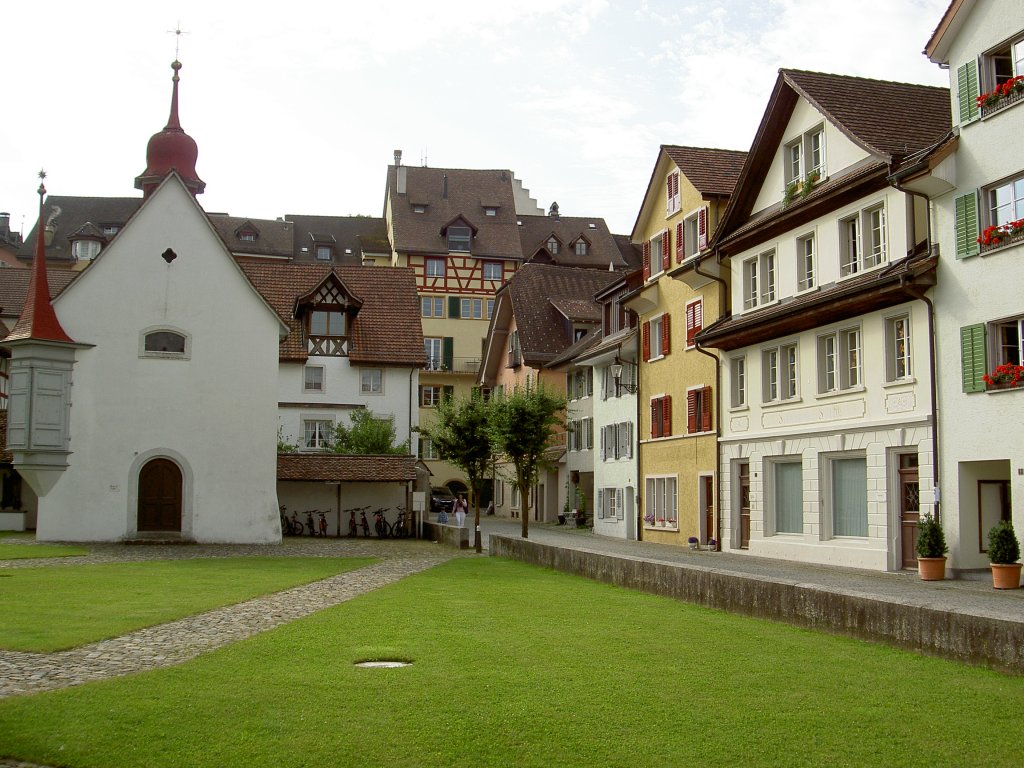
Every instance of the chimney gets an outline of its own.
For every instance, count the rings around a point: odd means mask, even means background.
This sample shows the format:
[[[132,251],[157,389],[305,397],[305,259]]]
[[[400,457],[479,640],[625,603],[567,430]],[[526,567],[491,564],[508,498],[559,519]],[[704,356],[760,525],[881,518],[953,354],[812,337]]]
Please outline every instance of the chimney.
[[[396,171],[396,190],[397,194],[404,195],[407,191],[407,168],[401,164],[402,150],[396,149],[394,152],[394,156]]]
[[[555,218],[559,218],[559,207],[557,202],[552,202],[548,214],[551,217]]]
[[[9,226],[10,216],[9,212],[0,212],[0,235],[6,235],[10,230]]]
[[[448,178],[447,174],[443,174],[443,179],[442,198],[447,200],[448,196]]]

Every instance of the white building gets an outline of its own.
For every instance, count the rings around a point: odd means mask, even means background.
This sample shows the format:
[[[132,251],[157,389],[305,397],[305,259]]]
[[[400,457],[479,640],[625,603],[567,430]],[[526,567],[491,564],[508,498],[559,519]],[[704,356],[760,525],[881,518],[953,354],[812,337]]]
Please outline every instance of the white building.
[[[924,50],[930,60],[950,71],[952,132],[947,141],[905,164],[896,175],[903,185],[932,198],[934,237],[941,246],[941,278],[935,290],[940,447],[941,514],[950,550],[949,565],[955,569],[987,568],[987,531],[1001,519],[1012,519],[1019,536],[1024,526],[1024,450],[1019,431],[1024,415],[1024,388],[985,382],[999,365],[1024,365],[1024,298],[1020,289],[1021,257],[1024,253],[1024,154],[1020,139],[1024,105],[1024,6],[1013,0],[994,0],[984,3],[965,0],[951,3]],[[1010,91],[1009,96],[991,96],[998,89]],[[977,97],[990,94],[983,106]]]
[[[949,130],[946,89],[782,69],[714,245],[721,260],[730,263],[732,313],[696,336],[700,345],[720,349],[722,360],[721,472],[724,550],[783,559],[884,570],[916,565],[914,545],[918,515],[933,505],[933,405],[930,395],[929,306],[921,297],[934,284],[936,260],[928,251],[926,204],[888,185],[888,170],[905,154],[934,144]]]

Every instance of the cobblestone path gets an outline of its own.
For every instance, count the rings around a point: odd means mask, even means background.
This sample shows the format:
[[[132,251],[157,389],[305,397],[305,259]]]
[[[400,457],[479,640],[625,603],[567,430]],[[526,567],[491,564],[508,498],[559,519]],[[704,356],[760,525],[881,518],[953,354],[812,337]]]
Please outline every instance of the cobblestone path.
[[[459,554],[425,542],[378,542],[371,540],[348,540],[318,541],[314,539],[272,547],[220,546],[147,546],[93,545],[89,556],[51,559],[3,561],[0,568],[46,567],[105,562],[233,556],[378,556],[382,562],[272,594],[65,651],[43,654],[0,650],[0,698],[60,688],[181,663],[209,651],[319,611],[447,561]]]

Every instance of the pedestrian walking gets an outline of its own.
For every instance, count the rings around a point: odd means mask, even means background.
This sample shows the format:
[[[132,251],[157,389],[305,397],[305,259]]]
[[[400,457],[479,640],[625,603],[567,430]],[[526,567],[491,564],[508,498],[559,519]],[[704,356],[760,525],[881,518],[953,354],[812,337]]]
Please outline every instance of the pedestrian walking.
[[[465,527],[466,514],[468,510],[468,505],[465,499],[464,495],[460,494],[454,503],[454,509],[457,527]]]

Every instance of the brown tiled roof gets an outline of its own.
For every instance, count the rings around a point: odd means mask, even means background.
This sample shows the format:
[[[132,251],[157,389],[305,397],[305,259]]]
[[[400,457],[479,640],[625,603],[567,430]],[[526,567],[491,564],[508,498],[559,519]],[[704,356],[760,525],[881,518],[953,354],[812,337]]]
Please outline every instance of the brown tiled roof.
[[[594,304],[595,317],[600,318],[600,307],[593,298],[596,292],[620,278],[621,274],[607,271],[569,267],[549,264],[526,263],[516,272],[503,289],[508,291],[525,362],[535,367],[548,361],[573,343],[569,324],[553,305],[556,301],[561,303],[568,299]]]
[[[329,481],[352,482],[402,482],[416,480],[416,458],[412,456],[398,455],[294,454],[277,454],[277,480],[282,481],[301,481],[320,482]]]
[[[627,270],[637,270],[642,269],[642,248],[633,244],[629,235],[614,234],[613,237],[627,267]]]
[[[307,358],[301,321],[294,316],[296,298],[310,293],[332,273],[364,303],[350,326],[350,362],[402,366],[424,366],[426,362],[415,280],[412,270],[404,268],[282,263],[241,263],[241,267],[252,283],[289,327],[290,332],[281,344],[281,360],[301,361]]]
[[[702,196],[730,196],[737,181],[747,153],[743,151],[670,145],[663,145],[662,149]]]
[[[26,268],[2,268],[0,272],[0,316],[9,317],[18,317],[21,313],[32,269]],[[51,298],[56,296],[82,272],[65,269],[47,269],[47,277]]]
[[[951,120],[949,88],[945,88],[804,71],[782,69],[780,73],[790,86],[809,101],[853,140],[874,153],[887,158],[907,155],[939,141],[950,128]]]
[[[295,231],[293,256],[296,262],[316,262],[313,234],[331,242],[335,250],[333,263],[353,265],[360,265],[363,253],[386,254],[390,255],[391,249],[387,239],[386,223],[383,218],[364,216],[323,216],[287,214],[285,218],[294,224]]]
[[[571,321],[588,322],[599,322],[601,318],[601,307],[591,298],[584,299],[569,297],[555,297],[550,300],[552,306]]]
[[[291,258],[293,251],[293,226],[290,222],[279,220],[255,219],[217,214],[208,214],[208,218],[229,251],[234,254],[240,253],[287,258]],[[257,231],[257,239],[253,241],[244,241],[239,239],[238,232],[243,228]]]
[[[579,356],[589,352],[602,340],[602,333],[600,329],[597,329],[592,332],[588,333],[580,339],[550,360],[545,367],[554,368],[573,360]]]
[[[460,216],[479,230],[472,240],[471,253],[476,256],[506,259],[521,259],[521,251],[512,182],[513,174],[507,170],[469,170],[403,166],[406,177],[406,192],[400,195],[396,189],[396,166],[388,168],[388,193],[390,197],[395,250],[404,253],[448,254],[447,239],[440,233],[443,226]],[[485,216],[484,206],[497,206],[496,216]],[[419,214],[413,212],[413,204],[426,205],[425,213]]]
[[[43,215],[47,221],[51,221],[56,230],[52,242],[46,249],[47,261],[70,263],[76,260],[72,257],[70,236],[77,232],[88,222],[100,228],[106,225],[123,226],[142,204],[143,198],[59,196],[51,195],[46,198]],[[18,258],[28,262],[35,252],[35,242],[38,225],[37,221],[18,251]]]
[[[551,235],[555,235],[561,243],[558,253],[553,256],[552,261],[559,265],[607,269],[611,263],[616,269],[626,269],[629,265],[604,220],[596,217],[580,217],[525,215],[519,217],[520,224],[519,231],[523,257],[529,259],[546,246],[547,241]],[[582,235],[589,243],[587,256],[576,256],[573,245]]]

